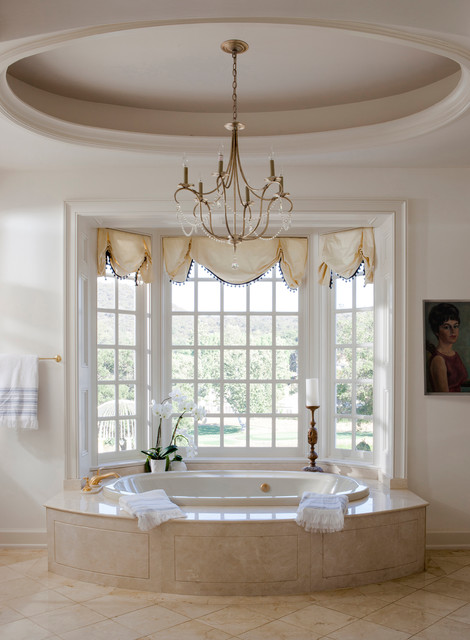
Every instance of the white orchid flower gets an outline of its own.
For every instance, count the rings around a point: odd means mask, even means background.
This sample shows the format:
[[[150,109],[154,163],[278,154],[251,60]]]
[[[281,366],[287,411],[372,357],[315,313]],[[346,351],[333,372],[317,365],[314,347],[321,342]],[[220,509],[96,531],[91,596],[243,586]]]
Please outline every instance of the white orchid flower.
[[[191,416],[197,407],[196,403],[191,399],[184,397],[178,402],[178,409],[180,413],[184,413],[191,414]]]
[[[176,387],[169,393],[169,397],[175,402],[181,402],[186,399],[186,397],[181,390],[177,387]]]
[[[173,408],[171,404],[171,403],[166,402],[162,405],[161,416],[164,419],[170,418],[173,412]]]
[[[164,406],[162,403],[158,403],[154,400],[152,400],[151,405],[151,409],[153,414],[158,417],[162,417],[162,414]]]
[[[196,406],[194,411],[194,415],[197,421],[203,421],[206,417],[206,412],[205,408],[200,406]]]

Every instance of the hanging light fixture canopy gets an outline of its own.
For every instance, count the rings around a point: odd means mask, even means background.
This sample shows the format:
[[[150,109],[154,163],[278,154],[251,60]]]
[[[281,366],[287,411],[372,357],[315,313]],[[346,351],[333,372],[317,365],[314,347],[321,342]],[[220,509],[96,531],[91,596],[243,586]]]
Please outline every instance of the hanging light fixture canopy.
[[[288,194],[284,190],[284,179],[282,174],[276,175],[275,171],[274,154],[270,155],[270,174],[261,188],[254,188],[248,182],[241,164],[238,137],[238,132],[246,128],[238,119],[237,88],[237,56],[249,48],[246,42],[234,39],[223,42],[220,48],[225,52],[231,54],[233,62],[232,70],[233,76],[232,88],[233,120],[224,126],[231,132],[231,147],[229,160],[225,167],[222,149],[219,150],[217,171],[212,174],[215,179],[215,188],[205,192],[201,177],[197,189],[189,182],[187,158],[183,159],[183,179],[176,190],[174,196],[177,207],[177,217],[185,235],[190,236],[193,232],[200,230],[212,239],[233,245],[235,255],[237,244],[243,241],[255,239],[271,239],[277,237],[290,226],[293,206]],[[189,195],[189,207],[186,213],[183,209],[183,195]],[[232,268],[238,268],[235,256]]]

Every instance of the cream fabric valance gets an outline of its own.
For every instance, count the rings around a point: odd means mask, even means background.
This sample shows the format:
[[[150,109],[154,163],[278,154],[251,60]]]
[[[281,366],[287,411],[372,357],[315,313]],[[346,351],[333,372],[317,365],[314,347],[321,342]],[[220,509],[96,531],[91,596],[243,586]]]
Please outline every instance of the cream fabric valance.
[[[222,281],[237,285],[246,284],[260,277],[276,263],[280,261],[280,267],[287,285],[291,288],[295,289],[299,287],[306,268],[307,259],[308,243],[306,238],[278,238],[270,240],[257,239],[240,243],[237,247],[236,255],[239,266],[237,270],[232,269],[233,255],[233,249],[231,245],[223,243],[218,243],[209,238],[201,237],[188,238],[184,237],[165,237],[163,241],[163,252],[165,268],[171,280],[182,283],[186,280],[193,260],[207,269]]]
[[[320,235],[319,256],[321,263],[318,270],[320,284],[325,285],[330,284],[330,275],[332,271],[345,279],[351,278],[355,274],[362,262],[364,262],[365,278],[365,284],[372,283],[374,279],[375,257],[375,251],[374,232],[373,228],[360,228]]]
[[[114,273],[119,277],[125,277],[133,273],[139,273],[143,282],[148,283],[152,281],[153,277],[152,271],[151,240],[150,236],[104,228],[98,228],[98,235],[97,258],[99,276],[105,275],[107,261],[108,261]]]

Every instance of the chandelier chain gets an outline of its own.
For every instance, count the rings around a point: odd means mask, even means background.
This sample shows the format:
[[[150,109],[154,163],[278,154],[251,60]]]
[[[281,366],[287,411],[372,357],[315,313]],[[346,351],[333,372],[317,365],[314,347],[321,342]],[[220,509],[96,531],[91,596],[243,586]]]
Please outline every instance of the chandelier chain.
[[[233,105],[233,121],[236,122],[238,114],[237,103],[237,55],[236,50],[232,52],[233,63],[233,67],[232,71],[233,75],[232,89],[233,89],[232,95]]]

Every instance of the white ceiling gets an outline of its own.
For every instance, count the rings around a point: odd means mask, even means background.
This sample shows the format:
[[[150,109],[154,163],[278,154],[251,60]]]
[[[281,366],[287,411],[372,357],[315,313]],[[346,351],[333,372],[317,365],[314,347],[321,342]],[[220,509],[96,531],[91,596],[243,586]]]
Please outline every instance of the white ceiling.
[[[135,3],[122,22],[110,11],[108,22],[91,11],[89,2],[82,2],[82,15],[74,2],[61,1],[71,9],[69,16],[54,14],[54,33],[49,33],[45,16],[34,24],[34,13],[23,13],[21,27],[29,36],[0,42],[0,69],[3,73],[0,95],[0,167],[16,169],[100,165],[150,165],[180,153],[183,145],[204,156],[217,138],[224,137],[223,123],[231,120],[231,58],[219,48],[224,39],[237,38],[247,41],[250,49],[238,58],[239,119],[248,125],[242,137],[247,151],[255,156],[272,143],[294,161],[331,166],[470,166],[470,153],[470,21],[464,24],[452,16],[452,4],[431,0],[415,0],[415,7],[427,5],[433,14],[390,15],[390,2],[375,0],[374,19],[364,20],[364,2],[337,0],[334,7],[349,13],[349,20],[338,20],[338,15],[325,16],[324,4],[316,0],[296,0],[304,8],[300,18],[278,16],[274,21],[268,10],[279,3],[254,0],[249,6],[260,8],[257,17],[250,17],[242,2],[238,9],[247,13],[221,19],[211,2],[200,2],[201,13],[213,8],[213,17],[195,17],[183,11],[196,6],[187,0],[170,5],[166,2]],[[22,4],[4,0],[3,23],[18,31]],[[430,19],[441,24],[440,32],[424,28]],[[108,0],[102,0],[100,8],[117,6]],[[59,0],[45,0],[45,4],[60,6]],[[394,1],[395,10],[404,6],[401,0]],[[168,17],[161,19],[163,4]],[[466,7],[456,0],[455,9]],[[230,4],[220,0],[218,7]]]
[[[131,107],[175,111],[216,113],[231,110],[232,58],[219,48],[225,36],[245,40],[249,45],[249,51],[238,58],[239,109],[246,112],[275,111],[330,106],[387,97],[431,84],[458,71],[458,64],[449,59],[415,48],[336,30],[289,25],[248,25],[235,23],[229,26],[221,24],[169,26],[137,29],[90,37],[21,60],[11,66],[10,73],[15,77],[41,89],[70,98]]]

